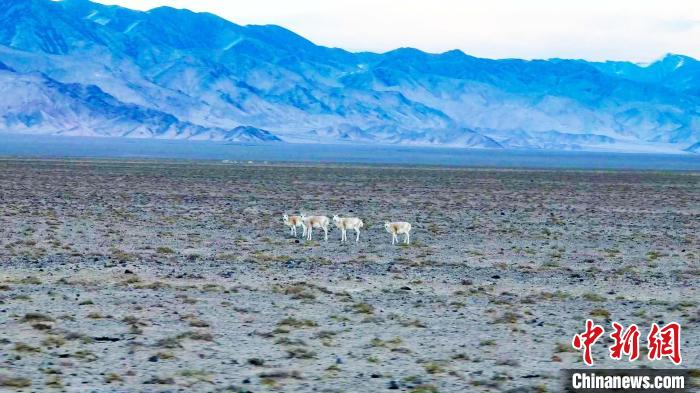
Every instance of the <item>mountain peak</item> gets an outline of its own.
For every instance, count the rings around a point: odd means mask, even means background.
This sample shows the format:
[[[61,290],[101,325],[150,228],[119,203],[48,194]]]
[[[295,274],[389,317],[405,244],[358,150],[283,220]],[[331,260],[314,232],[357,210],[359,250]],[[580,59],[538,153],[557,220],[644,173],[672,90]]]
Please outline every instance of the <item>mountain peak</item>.
[[[403,59],[418,60],[423,59],[431,55],[428,53],[415,48],[409,47],[402,47],[397,49],[386,52],[384,56],[388,58]]]
[[[150,9],[144,13],[152,14],[171,15],[184,14],[188,14],[192,15],[197,14],[201,14],[184,8],[182,9],[169,6],[161,6]],[[78,1],[84,1],[80,0]]]
[[[442,53],[441,56],[446,57],[469,57],[461,50],[457,49],[453,49]]]
[[[669,53],[665,54],[661,60],[662,61],[666,60],[683,59],[687,60],[698,61],[697,60],[689,56],[680,54]]]
[[[668,53],[661,58],[647,65],[647,67],[662,67],[670,71],[674,71],[675,70],[689,64],[698,62],[697,60],[691,57],[678,54]]]

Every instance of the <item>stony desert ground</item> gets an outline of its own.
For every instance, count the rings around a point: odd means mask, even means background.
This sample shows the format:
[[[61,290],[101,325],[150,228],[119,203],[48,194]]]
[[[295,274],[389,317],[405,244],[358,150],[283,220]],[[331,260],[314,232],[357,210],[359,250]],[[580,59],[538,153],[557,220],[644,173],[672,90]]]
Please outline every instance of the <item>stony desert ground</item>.
[[[571,336],[582,331],[587,317],[610,329],[610,321],[638,324],[645,333],[653,322],[681,322],[684,367],[700,368],[700,293],[700,173],[547,171],[281,165],[223,163],[0,159],[0,391],[195,392],[560,392],[560,369],[582,367],[581,354],[571,351]],[[340,244],[340,231],[332,230],[329,241],[294,239],[281,222],[282,213],[360,215],[367,225],[359,243]],[[412,245],[392,246],[382,224],[387,219],[413,222]],[[593,352],[597,367],[673,367],[669,361],[626,363],[607,360],[608,337],[597,344]]]

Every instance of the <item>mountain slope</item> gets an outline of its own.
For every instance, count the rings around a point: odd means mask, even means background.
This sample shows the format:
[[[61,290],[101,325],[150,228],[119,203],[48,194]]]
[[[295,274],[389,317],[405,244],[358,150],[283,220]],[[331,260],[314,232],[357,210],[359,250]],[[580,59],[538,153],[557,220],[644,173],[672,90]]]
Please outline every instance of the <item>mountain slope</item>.
[[[48,133],[62,135],[85,136],[124,136],[145,138],[192,139],[200,139],[243,142],[256,141],[279,141],[279,138],[266,131],[248,127],[241,127],[231,130],[204,128],[178,119],[170,114],[132,104],[124,104],[94,85],[66,84],[58,82],[39,73],[21,74],[4,64],[0,63],[0,132],[13,132],[39,134]]]
[[[211,14],[161,7],[145,13],[81,0],[0,0],[0,60],[16,71],[13,77],[20,78],[37,73],[64,85],[94,86],[124,107],[137,108],[145,114],[107,122],[97,106],[112,114],[111,100],[98,101],[69,124],[76,129],[94,126],[90,116],[99,114],[100,133],[129,136],[235,138],[222,130],[268,129],[289,142],[391,143],[442,146],[641,151],[681,151],[700,141],[700,75],[695,59],[672,55],[646,67],[624,62],[593,63],[577,60],[493,60],[471,57],[457,50],[433,55],[406,47],[383,54],[357,53],[319,46],[279,26],[240,26]],[[63,122],[46,119],[46,127],[34,125],[31,132],[66,133]],[[32,117],[32,107],[15,107],[16,116]],[[89,94],[72,94],[73,102],[94,98]],[[150,131],[133,131],[142,117]],[[161,131],[174,117],[177,131]],[[10,77],[2,80],[10,86]]]
[[[687,152],[696,153],[700,153],[700,142],[697,143],[685,149]]]
[[[661,85],[673,90],[690,94],[694,96],[700,96],[700,62],[690,57],[679,55],[669,54],[658,61],[647,65],[641,65],[624,62],[616,62],[592,63],[595,67],[604,72],[617,77],[622,77],[630,80],[652,84]]]

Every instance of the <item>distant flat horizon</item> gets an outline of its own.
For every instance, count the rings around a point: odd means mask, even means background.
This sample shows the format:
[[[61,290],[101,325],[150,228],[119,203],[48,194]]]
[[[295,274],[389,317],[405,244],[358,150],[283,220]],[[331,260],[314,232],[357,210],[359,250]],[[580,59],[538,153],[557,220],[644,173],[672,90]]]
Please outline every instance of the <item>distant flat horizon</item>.
[[[262,144],[125,138],[101,138],[8,134],[0,134],[3,142],[0,146],[0,159],[132,159],[225,161],[230,164],[253,162],[316,164],[425,166],[479,168],[575,170],[648,170],[700,172],[700,155],[688,154],[626,153],[578,151],[496,149],[477,149],[383,145]]]

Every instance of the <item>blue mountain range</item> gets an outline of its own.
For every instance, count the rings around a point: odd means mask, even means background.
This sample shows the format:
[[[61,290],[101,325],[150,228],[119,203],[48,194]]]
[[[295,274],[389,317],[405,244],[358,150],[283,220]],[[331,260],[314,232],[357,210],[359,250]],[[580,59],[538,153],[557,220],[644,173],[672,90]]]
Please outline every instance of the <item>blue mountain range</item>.
[[[658,152],[700,152],[700,62],[687,56],[669,55],[651,64],[556,59],[527,61],[516,59],[494,60],[474,57],[457,50],[435,55],[406,47],[385,53],[356,53],[320,46],[280,26],[241,26],[212,14],[163,7],[143,12],[81,0],[0,0],[0,133],[11,133],[268,142],[359,143],[471,147]]]

